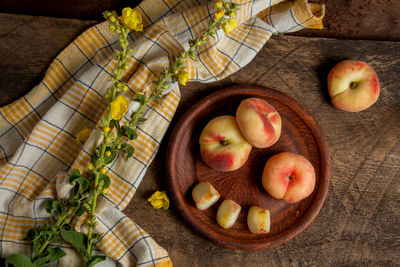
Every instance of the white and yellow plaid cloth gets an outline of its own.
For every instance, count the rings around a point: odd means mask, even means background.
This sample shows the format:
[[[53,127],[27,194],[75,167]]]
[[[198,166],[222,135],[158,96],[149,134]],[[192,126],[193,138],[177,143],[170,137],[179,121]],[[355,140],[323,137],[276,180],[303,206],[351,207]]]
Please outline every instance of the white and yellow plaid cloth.
[[[94,130],[84,146],[76,141],[76,135],[85,126],[94,127],[106,108],[102,96],[111,85],[109,75],[116,63],[112,58],[114,48],[118,48],[117,35],[109,31],[108,24],[104,22],[90,28],[73,41],[51,64],[42,82],[29,93],[15,102],[0,109],[0,256],[4,258],[13,253],[22,253],[31,258],[33,252],[30,244],[22,240],[28,229],[42,225],[48,218],[43,205],[50,198],[63,197],[68,188],[67,173],[74,168],[85,170],[97,140],[97,134]],[[162,248],[143,230],[122,212],[131,200],[156,152],[173,116],[180,99],[178,83],[170,81],[169,86],[171,92],[163,98],[161,105],[149,105],[145,111],[146,123],[139,128],[139,137],[132,142],[136,150],[132,159],[125,161],[122,157],[115,160],[107,169],[107,173],[113,180],[106,196],[101,199],[97,213],[98,224],[96,231],[105,235],[96,243],[96,253],[105,253],[109,256],[104,265],[141,266],[170,266],[171,262],[167,252]],[[198,49],[198,60],[186,62],[191,81],[208,82],[219,80],[235,72],[250,62],[273,34],[296,31],[306,27],[318,29],[322,28],[323,5],[309,4],[304,0],[291,1],[273,0],[239,0],[238,25],[228,36],[222,31],[206,45]],[[196,37],[208,26],[208,22],[215,12],[214,2],[199,0],[145,0],[136,8],[141,12],[144,23],[144,31],[130,34],[130,47],[135,52],[129,60],[129,69],[124,78],[130,89],[125,93],[131,99],[137,90],[151,91],[154,87],[153,79],[162,69],[170,67],[173,57],[188,46],[188,40]],[[70,246],[64,245],[68,255],[59,261],[57,266],[82,266],[81,259]],[[86,231],[81,218],[74,223],[76,229]]]

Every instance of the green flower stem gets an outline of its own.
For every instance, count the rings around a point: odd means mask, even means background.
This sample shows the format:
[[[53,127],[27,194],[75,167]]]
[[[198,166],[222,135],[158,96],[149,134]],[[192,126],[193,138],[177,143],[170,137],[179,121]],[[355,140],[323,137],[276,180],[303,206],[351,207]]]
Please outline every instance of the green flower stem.
[[[92,251],[92,241],[93,241],[92,237],[94,225],[95,215],[95,211],[97,203],[98,192],[95,188],[94,193],[91,207],[90,214],[90,223],[88,229],[88,242],[87,249],[88,255],[91,255]],[[99,179],[99,173],[97,172],[96,171],[94,185],[96,189],[98,187]]]
[[[122,77],[122,72],[126,63],[128,56],[128,46],[127,37],[129,33],[129,29],[121,25],[120,28],[121,33],[120,44],[122,48],[122,52],[119,52],[120,57],[118,57],[118,64],[113,71],[112,80],[113,88],[109,99],[107,99],[108,105],[107,113],[105,122],[103,127],[109,127],[112,119],[111,112],[111,102],[115,99],[117,91],[120,91],[121,84],[120,80]],[[95,225],[95,214],[97,203],[97,199],[100,193],[99,186],[100,188],[99,182],[100,170],[106,166],[104,162],[104,155],[106,150],[107,144],[106,140],[110,133],[103,132],[103,141],[101,145],[100,155],[96,162],[94,162],[95,169],[94,171],[95,173],[93,198],[92,199],[89,214],[88,235],[88,239],[87,250],[89,256],[92,252],[93,236],[93,232]],[[118,142],[120,138],[117,137],[114,144]]]

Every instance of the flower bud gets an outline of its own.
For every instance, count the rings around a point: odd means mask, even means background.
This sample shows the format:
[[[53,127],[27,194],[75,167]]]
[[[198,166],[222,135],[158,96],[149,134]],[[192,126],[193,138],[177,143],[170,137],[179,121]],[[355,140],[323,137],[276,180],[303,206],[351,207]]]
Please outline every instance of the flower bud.
[[[219,10],[223,8],[223,2],[221,1],[217,1],[215,4],[215,9]]]

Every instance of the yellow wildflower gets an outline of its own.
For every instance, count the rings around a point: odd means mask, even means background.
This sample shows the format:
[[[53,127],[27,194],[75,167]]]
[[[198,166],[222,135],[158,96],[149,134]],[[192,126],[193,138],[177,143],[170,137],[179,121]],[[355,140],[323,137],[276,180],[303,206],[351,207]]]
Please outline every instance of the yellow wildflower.
[[[215,9],[219,10],[223,9],[223,2],[221,1],[217,1],[215,4]]]
[[[104,188],[102,191],[102,194],[107,194],[108,190],[108,188]]]
[[[230,12],[229,15],[231,17],[235,17],[236,15],[236,13],[234,12]]]
[[[222,25],[222,28],[226,34],[228,34],[237,26],[237,22],[235,18],[230,18],[232,19],[229,19],[226,23]]]
[[[95,169],[94,168],[93,164],[91,163],[88,164],[88,169],[91,170]]]
[[[107,173],[106,172],[106,167],[105,169],[104,167],[100,169],[100,173],[103,174]]]
[[[81,131],[77,134],[76,139],[78,142],[83,142],[87,141],[87,140],[91,133],[93,129],[89,128],[85,126]]]
[[[105,143],[110,143],[111,142],[111,138],[110,137],[106,137],[105,141],[107,142]]]
[[[119,120],[124,116],[128,109],[128,98],[120,95],[121,96],[116,97],[110,104],[110,110],[112,119],[117,120]]]
[[[183,71],[178,74],[178,79],[179,83],[185,86],[186,86],[187,83],[189,79],[189,73],[185,71]]]
[[[112,23],[116,21],[116,20],[115,16],[111,15],[109,18],[110,22],[112,22]]]
[[[105,154],[107,157],[111,156],[112,152],[111,154],[111,150],[110,152],[109,150],[105,152]]]
[[[143,29],[142,18],[140,12],[131,8],[127,7],[122,10],[122,20],[123,24],[129,28],[129,29],[137,31],[142,31]]]
[[[214,15],[216,19],[220,19],[223,15],[224,17],[224,13],[225,14],[223,10],[219,10],[221,11],[216,12]]]
[[[148,200],[154,208],[158,209],[162,208],[167,209],[169,208],[169,199],[167,196],[165,191],[157,191],[153,193],[153,194]]]
[[[109,126],[105,126],[107,127],[104,127],[103,131],[106,133],[107,133],[111,130]]]

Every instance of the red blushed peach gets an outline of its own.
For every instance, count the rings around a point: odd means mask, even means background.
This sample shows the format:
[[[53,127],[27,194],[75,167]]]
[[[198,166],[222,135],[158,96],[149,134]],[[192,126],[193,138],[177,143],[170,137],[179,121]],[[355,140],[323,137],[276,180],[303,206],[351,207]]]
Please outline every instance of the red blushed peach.
[[[200,142],[200,152],[203,160],[207,165],[216,170],[223,171],[232,171],[237,169],[244,165],[247,160],[252,147],[246,140],[241,133],[233,116],[225,115],[213,119],[206,125],[200,137],[199,144]]]
[[[273,145],[280,138],[282,124],[280,116],[274,107],[262,99],[256,98],[248,98],[241,102],[236,112],[236,119],[240,129],[247,141],[257,148],[265,148]]]
[[[314,190],[316,179],[315,171],[310,161],[301,155],[288,152],[282,152],[270,158],[265,165],[262,177],[262,183],[264,188],[272,197],[283,200],[289,203],[295,203],[309,196]]]
[[[328,83],[328,91],[333,105],[339,109],[352,112],[358,112],[366,109],[376,102],[379,96],[380,92],[379,80],[374,70],[366,63],[361,61],[346,60],[339,63],[329,72],[327,81]]]

